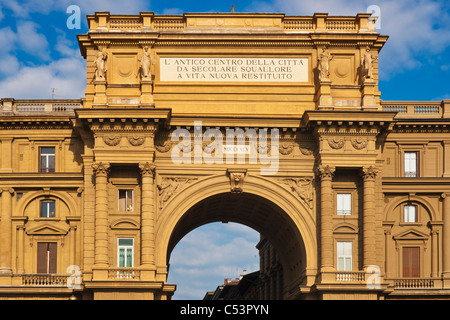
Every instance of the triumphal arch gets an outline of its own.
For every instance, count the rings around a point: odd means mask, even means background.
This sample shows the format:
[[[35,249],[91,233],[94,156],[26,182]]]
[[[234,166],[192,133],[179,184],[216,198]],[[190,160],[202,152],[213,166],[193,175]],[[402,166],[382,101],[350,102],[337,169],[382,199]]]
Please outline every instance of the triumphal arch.
[[[261,270],[253,298],[284,299],[376,299],[450,297],[450,145],[450,102],[387,102],[380,100],[378,56],[389,37],[379,34],[369,13],[343,18],[320,13],[308,17],[279,14],[191,13],[170,16],[144,12],[137,15],[112,15],[104,11],[88,16],[89,32],[78,36],[80,50],[87,63],[85,97],[78,100],[18,100],[6,97],[1,100],[0,130],[1,148],[0,298],[170,299],[177,287],[167,282],[171,251],[184,235],[203,224],[216,221],[241,223],[261,232]]]

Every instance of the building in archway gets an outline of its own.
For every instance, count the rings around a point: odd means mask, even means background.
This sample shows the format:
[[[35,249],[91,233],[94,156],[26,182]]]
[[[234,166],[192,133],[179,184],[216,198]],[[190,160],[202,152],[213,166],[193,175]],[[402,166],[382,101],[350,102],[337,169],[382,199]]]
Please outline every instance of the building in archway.
[[[309,17],[286,16],[282,14],[186,14],[179,16],[160,16],[145,12],[130,16],[99,12],[88,17],[89,32],[78,37],[81,53],[87,61],[86,96],[79,100],[1,100],[0,129],[1,151],[0,298],[170,299],[176,287],[166,282],[171,250],[185,234],[203,224],[215,221],[234,221],[254,228],[274,247],[283,275],[270,281],[284,299],[377,299],[450,297],[450,156],[450,102],[381,102],[378,87],[378,55],[388,38],[377,33],[368,13],[346,18],[319,14]]]

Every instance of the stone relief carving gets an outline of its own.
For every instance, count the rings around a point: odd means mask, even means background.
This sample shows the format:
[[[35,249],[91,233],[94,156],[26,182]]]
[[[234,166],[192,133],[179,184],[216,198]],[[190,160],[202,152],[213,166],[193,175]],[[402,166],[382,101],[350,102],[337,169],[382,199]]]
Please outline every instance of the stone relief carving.
[[[292,142],[288,141],[283,141],[279,143],[279,150],[280,154],[284,155],[288,155],[291,154],[294,148],[294,144]]]
[[[337,150],[342,148],[343,147],[345,143],[345,139],[341,138],[331,138],[327,140],[330,147]]]
[[[139,136],[129,136],[127,138],[130,144],[134,146],[138,146],[142,145],[145,141],[145,137]]]
[[[279,182],[286,185],[290,188],[291,192],[293,192],[308,205],[309,208],[312,208],[313,204],[313,187],[312,183],[314,178],[288,178],[286,179],[280,179]]]
[[[156,150],[162,153],[168,152],[171,148],[172,147],[172,143],[170,137],[170,132],[168,131],[164,131],[159,133],[158,133],[155,138],[155,146]]]
[[[183,189],[187,185],[198,179],[196,178],[172,177],[165,177],[161,179],[161,182],[157,186],[159,193],[159,208],[162,209],[169,199],[174,195]]]
[[[104,143],[109,146],[115,146],[119,144],[121,140],[121,137],[119,136],[104,136],[103,139]]]
[[[366,138],[355,138],[350,140],[352,145],[355,149],[360,150],[364,149],[368,144],[368,139]]]
[[[312,142],[300,142],[300,150],[303,155],[309,156],[313,154],[315,150],[315,144]]]
[[[242,193],[243,191],[243,185],[244,179],[246,175],[247,170],[243,169],[232,169],[234,170],[229,169],[228,168],[227,173],[230,179],[230,189],[231,193]]]

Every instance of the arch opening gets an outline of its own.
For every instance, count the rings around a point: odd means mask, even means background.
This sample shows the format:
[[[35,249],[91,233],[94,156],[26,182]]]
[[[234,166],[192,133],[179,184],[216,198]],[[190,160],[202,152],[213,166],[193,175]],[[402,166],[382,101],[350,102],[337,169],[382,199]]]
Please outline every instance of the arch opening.
[[[306,281],[306,250],[301,234],[293,221],[281,208],[269,200],[255,194],[247,193],[234,194],[229,192],[216,194],[200,201],[187,210],[174,227],[167,247],[167,265],[169,265],[171,253],[180,240],[190,232],[203,225],[214,222],[233,222],[247,226],[260,233],[262,239],[271,245],[279,258],[283,272],[281,296],[286,299],[300,285]]]

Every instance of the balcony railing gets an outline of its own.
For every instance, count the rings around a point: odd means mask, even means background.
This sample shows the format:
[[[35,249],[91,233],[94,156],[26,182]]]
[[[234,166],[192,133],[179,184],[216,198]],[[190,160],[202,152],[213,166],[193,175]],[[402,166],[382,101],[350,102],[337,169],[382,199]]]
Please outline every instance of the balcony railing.
[[[430,289],[435,288],[435,283],[436,279],[432,278],[403,278],[399,279],[391,279],[395,289]]]
[[[365,282],[365,280],[366,272],[362,271],[338,271],[335,273],[336,279],[335,277],[336,282],[345,282],[360,283]]]
[[[390,102],[384,101],[381,103],[382,107],[382,111],[397,112],[396,118],[439,118],[448,117],[448,113],[450,110],[450,105],[448,104],[448,100],[445,100],[441,102],[406,102],[398,101]]]
[[[67,287],[67,280],[70,275],[58,274],[21,274],[22,280],[22,286],[30,286],[61,287]]]
[[[140,270],[133,268],[109,268],[108,271],[108,279],[111,280],[122,280],[126,281],[135,280],[140,280]]]
[[[6,99],[1,99],[0,102],[1,111],[18,115],[45,113],[53,113],[57,114],[66,113],[73,113],[75,109],[82,108],[83,106],[83,99],[28,99],[24,100]]]

